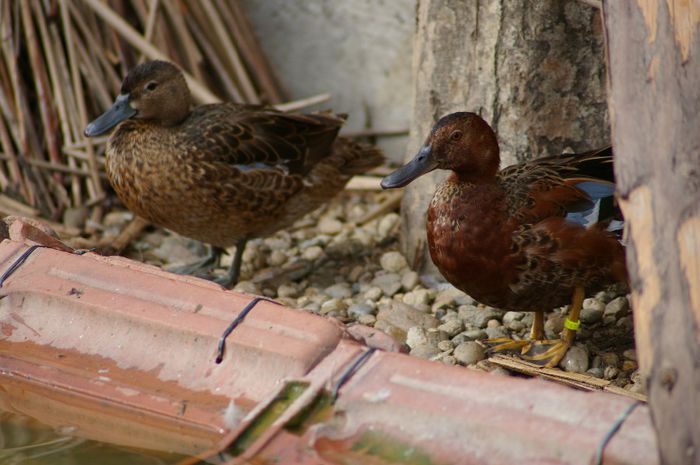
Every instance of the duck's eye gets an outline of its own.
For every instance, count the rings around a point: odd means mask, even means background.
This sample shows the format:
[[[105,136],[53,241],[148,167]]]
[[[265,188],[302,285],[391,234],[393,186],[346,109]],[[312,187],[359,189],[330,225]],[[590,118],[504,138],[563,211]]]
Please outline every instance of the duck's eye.
[[[454,130],[450,135],[450,139],[454,141],[460,140],[463,134],[462,131],[458,130]]]
[[[150,81],[152,82],[147,83],[145,87],[145,89],[148,91],[152,91],[154,90],[158,87],[158,83],[154,81]]]

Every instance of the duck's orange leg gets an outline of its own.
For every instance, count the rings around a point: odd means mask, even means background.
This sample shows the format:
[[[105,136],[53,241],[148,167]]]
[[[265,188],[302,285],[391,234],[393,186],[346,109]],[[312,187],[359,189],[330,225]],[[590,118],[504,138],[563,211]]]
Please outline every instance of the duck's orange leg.
[[[530,339],[534,341],[544,340],[544,312],[540,310],[534,312],[534,316],[530,335]]]
[[[500,352],[505,351],[520,350],[522,354],[528,353],[531,349],[531,345],[532,341],[538,341],[544,339],[544,312],[539,310],[534,312],[535,313],[530,333],[530,340],[515,340],[508,337],[489,339],[482,342],[488,347],[489,352]]]
[[[565,321],[565,326],[560,339],[555,341],[549,340],[544,340],[533,343],[526,354],[523,354],[523,358],[529,361],[548,367],[554,367],[559,363],[573,343],[576,332],[580,324],[579,318],[584,296],[584,291],[583,287],[577,286],[574,291],[571,309]]]

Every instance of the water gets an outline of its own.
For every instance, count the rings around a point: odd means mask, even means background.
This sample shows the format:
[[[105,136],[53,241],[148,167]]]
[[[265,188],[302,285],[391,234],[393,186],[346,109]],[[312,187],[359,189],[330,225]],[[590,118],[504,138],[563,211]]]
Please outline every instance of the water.
[[[22,415],[0,410],[0,465],[166,465],[175,464],[186,457],[178,454],[134,449],[75,437],[40,423],[35,419]]]

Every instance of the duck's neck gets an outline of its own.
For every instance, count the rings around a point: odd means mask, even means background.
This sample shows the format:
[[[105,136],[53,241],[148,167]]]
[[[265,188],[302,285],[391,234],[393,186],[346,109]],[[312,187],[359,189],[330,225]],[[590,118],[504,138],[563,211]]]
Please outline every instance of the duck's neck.
[[[449,180],[452,182],[463,184],[472,184],[477,185],[492,184],[496,183],[496,172],[490,173],[478,173],[466,171],[452,171]]]

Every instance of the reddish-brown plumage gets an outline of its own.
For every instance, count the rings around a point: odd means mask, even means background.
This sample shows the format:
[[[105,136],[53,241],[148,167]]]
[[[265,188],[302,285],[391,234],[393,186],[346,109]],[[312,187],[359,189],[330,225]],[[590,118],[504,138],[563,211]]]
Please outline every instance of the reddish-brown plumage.
[[[474,113],[456,113],[439,120],[416,159],[383,180],[384,187],[398,187],[435,168],[449,169],[454,173],[437,188],[428,210],[427,233],[430,253],[433,261],[448,281],[482,303],[508,310],[531,311],[555,308],[569,303],[575,287],[581,287],[595,292],[605,285],[626,281],[624,251],[615,233],[606,230],[606,224],[585,224],[566,215],[589,209],[594,203],[585,188],[602,187],[608,197],[612,196],[612,154],[610,148],[584,154],[542,158],[514,165],[498,172],[499,154],[495,135],[487,123]]]

